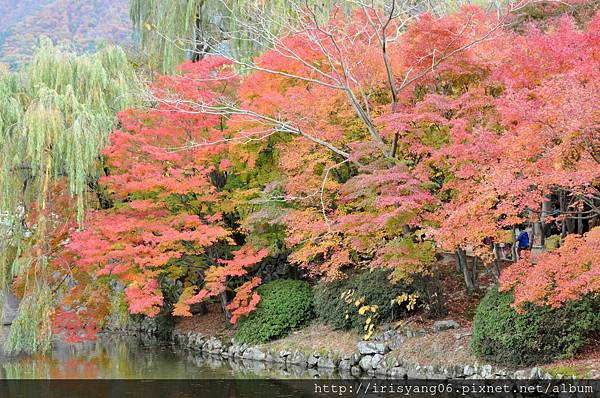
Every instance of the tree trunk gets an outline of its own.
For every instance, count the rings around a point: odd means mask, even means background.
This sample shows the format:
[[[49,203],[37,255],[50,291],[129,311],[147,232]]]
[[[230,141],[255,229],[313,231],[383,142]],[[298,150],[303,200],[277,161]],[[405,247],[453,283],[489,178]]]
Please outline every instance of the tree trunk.
[[[512,249],[512,253],[511,254],[512,260],[516,262],[519,258],[518,257],[518,243],[516,240],[516,229],[514,226],[512,229],[512,235],[514,242],[511,248]]]
[[[460,254],[460,250],[458,250],[455,252],[456,260],[456,272],[462,272],[463,266],[462,259]]]
[[[478,258],[474,256],[472,260],[472,269],[471,274],[473,290],[479,289],[478,288],[478,279],[477,266]]]
[[[200,4],[198,11],[198,15],[196,16],[194,38],[194,45],[192,57],[192,62],[197,62],[201,61],[204,57],[207,49],[207,45],[202,24],[202,12],[203,4]]]
[[[542,210],[540,215],[541,231],[541,239],[540,244],[543,249],[545,246],[545,240],[547,233],[548,235],[549,226],[546,222],[546,218],[547,218],[551,210],[551,202],[552,201],[548,200],[542,203]]]
[[[501,265],[500,250],[498,244],[494,243],[493,242],[493,246],[494,260],[490,267],[491,272],[496,282],[498,282],[501,271]]]
[[[475,280],[473,276],[472,270],[469,266],[466,251],[460,248],[457,252],[463,273],[465,283],[468,293],[473,292],[476,288],[474,281]]]
[[[231,314],[227,307],[227,299],[226,292],[222,292],[219,296],[221,306],[225,316],[228,322],[231,318]]]

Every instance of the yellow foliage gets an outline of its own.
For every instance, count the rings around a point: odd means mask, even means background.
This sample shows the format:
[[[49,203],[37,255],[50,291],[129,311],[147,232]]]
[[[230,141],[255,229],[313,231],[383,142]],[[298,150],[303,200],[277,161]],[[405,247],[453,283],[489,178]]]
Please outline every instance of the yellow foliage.
[[[391,301],[392,304],[404,305],[408,311],[411,311],[415,308],[417,300],[419,296],[415,294],[411,294],[403,293],[402,294],[398,296]]]

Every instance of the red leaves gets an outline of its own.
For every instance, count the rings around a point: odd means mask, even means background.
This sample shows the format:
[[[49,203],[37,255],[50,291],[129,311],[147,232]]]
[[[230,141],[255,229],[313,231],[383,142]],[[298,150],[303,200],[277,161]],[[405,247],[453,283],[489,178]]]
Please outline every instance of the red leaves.
[[[542,254],[536,260],[536,264],[532,264],[530,257],[523,259],[506,269],[502,274],[500,282],[503,290],[515,289],[515,301],[514,305],[518,308],[528,302],[539,304],[548,304],[555,307],[559,307],[567,301],[576,300],[592,292],[600,292],[600,227],[596,227],[582,237],[571,235],[567,236],[563,245],[554,251]]]
[[[229,233],[221,224],[221,215],[207,213],[208,206],[217,200],[218,195],[208,176],[214,169],[211,158],[224,150],[223,146],[186,148],[197,142],[223,140],[223,132],[220,128],[220,117],[199,112],[189,107],[182,109],[168,100],[174,95],[191,100],[214,101],[214,90],[221,92],[229,85],[236,86],[232,72],[224,59],[208,57],[204,62],[182,65],[185,76],[160,77],[153,88],[161,100],[156,108],[124,111],[119,115],[122,127],[111,136],[111,145],[103,151],[110,171],[100,182],[112,193],[117,201],[115,208],[89,213],[86,229],[73,234],[67,248],[75,258],[76,265],[97,278],[106,277],[117,278],[126,285],[125,294],[131,313],[155,316],[163,304],[163,297],[157,279],[158,274],[165,272],[170,262],[188,254],[199,255],[207,247],[228,237]],[[174,310],[181,315],[188,315],[184,304]],[[188,289],[188,298],[194,293]]]
[[[232,312],[231,323],[235,324],[240,317],[246,316],[256,309],[257,306],[260,301],[260,295],[253,291],[261,282],[261,278],[255,277],[237,289],[235,298],[226,306]]]
[[[135,281],[127,287],[125,291],[131,314],[144,314],[150,317],[152,317],[158,314],[163,303],[163,296],[156,279],[149,279],[140,283],[140,282]]]
[[[231,260],[222,260],[221,262],[225,266],[214,266],[207,270],[204,277],[205,281],[204,287],[195,295],[186,300],[185,303],[189,305],[198,303],[207,298],[216,296],[225,292],[229,279],[243,276],[247,274],[249,268],[257,264],[268,255],[268,250],[264,249],[257,251],[248,245],[233,253],[235,257]],[[242,306],[243,296],[249,294],[249,290],[260,284],[260,278],[253,278],[253,284],[247,284],[234,308]]]
[[[291,261],[318,276],[336,279],[348,266],[388,266],[406,272],[425,273],[435,258],[434,250],[473,247],[476,254],[488,261],[491,243],[509,240],[511,226],[524,220],[525,211],[537,209],[554,188],[566,188],[587,195],[597,195],[597,182],[600,177],[597,106],[600,92],[600,15],[591,21],[586,31],[578,31],[567,21],[545,33],[533,31],[524,36],[497,27],[497,18],[471,6],[442,19],[426,15],[415,20],[401,40],[387,43],[397,86],[423,74],[423,78],[403,88],[391,114],[387,76],[379,45],[369,32],[368,15],[359,12],[351,20],[334,11],[327,27],[340,47],[352,77],[344,82],[341,62],[324,54],[334,43],[317,32],[300,31],[285,37],[257,60],[261,68],[240,81],[226,60],[214,57],[181,66],[182,75],[159,77],[153,87],[157,107],[127,111],[120,114],[121,128],[111,136],[111,144],[104,152],[110,173],[100,181],[115,200],[115,208],[90,213],[86,230],[74,233],[67,247],[79,268],[95,278],[112,277],[126,285],[126,298],[131,312],[154,316],[164,304],[157,277],[168,274],[184,280],[187,276],[178,264],[188,255],[205,256],[211,244],[230,242],[230,214],[243,208],[254,216],[264,210],[272,224],[285,224]],[[556,304],[597,288],[597,233],[595,229],[584,238],[570,238],[559,251],[542,256],[535,268],[525,260],[506,271],[502,285],[517,288],[517,302],[547,300]],[[212,258],[201,287],[188,280],[172,314],[189,317],[190,305],[228,292],[243,281],[229,307],[235,322],[255,309],[261,297],[254,291],[261,281],[248,273],[269,254],[248,244],[227,260]],[[363,109],[372,113],[387,149],[397,135],[396,158],[387,159],[347,99],[348,94],[364,97]],[[228,118],[206,109],[224,97],[248,110]],[[341,158],[292,129],[288,135],[283,127],[291,126],[350,153],[350,159]],[[249,234],[247,214],[236,232]],[[67,315],[61,315],[65,324],[76,322]],[[438,61],[453,52],[453,56],[438,65]],[[295,202],[278,207],[271,202]],[[276,199],[262,203],[272,192]]]
[[[237,271],[235,270],[240,270],[256,264],[266,257],[268,254],[268,249],[263,249],[256,251],[250,246],[246,246],[241,249],[235,252],[234,253],[234,258],[231,260],[221,260],[220,262],[226,266],[230,275],[234,275]]]
[[[62,309],[58,309],[54,315],[52,321],[52,327],[53,333],[62,334],[63,341],[70,343],[77,343],[96,339],[96,335],[100,330],[100,325],[98,320],[88,316],[87,311],[66,311]]]

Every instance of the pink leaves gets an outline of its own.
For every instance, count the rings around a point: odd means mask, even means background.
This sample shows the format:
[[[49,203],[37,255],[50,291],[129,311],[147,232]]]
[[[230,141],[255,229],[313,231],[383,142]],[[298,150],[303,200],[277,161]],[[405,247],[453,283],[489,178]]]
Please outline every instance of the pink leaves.
[[[143,314],[152,317],[158,314],[163,303],[163,296],[156,279],[149,279],[140,283],[136,281],[130,285],[125,290],[125,297],[129,304],[130,312],[133,314]]]
[[[554,251],[542,254],[536,260],[536,264],[532,264],[530,258],[526,258],[511,266],[503,272],[500,281],[502,290],[515,289],[515,306],[519,307],[528,302],[532,302],[540,305],[548,304],[558,308],[567,301],[576,300],[589,293],[600,291],[600,228],[596,227],[582,237],[569,235],[562,246]]]
[[[225,171],[229,169],[232,165],[232,162],[228,159],[222,159],[219,164],[219,169]]]

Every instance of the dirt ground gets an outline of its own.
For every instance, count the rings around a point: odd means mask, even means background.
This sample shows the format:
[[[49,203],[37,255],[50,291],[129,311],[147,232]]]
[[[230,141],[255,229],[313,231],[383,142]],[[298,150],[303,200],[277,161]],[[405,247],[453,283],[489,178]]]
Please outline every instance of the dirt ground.
[[[199,333],[205,336],[226,337],[233,337],[235,330],[234,326],[229,323],[225,318],[219,304],[211,304],[208,308],[208,312],[205,314],[197,314],[190,317],[181,318],[178,322],[176,326],[177,329]]]
[[[284,338],[264,345],[277,351],[286,348],[288,351],[290,348],[304,352],[314,352],[331,351],[343,354],[351,354],[356,352],[357,343],[361,340],[361,336],[356,333],[347,331],[333,330],[328,326],[320,324],[312,324],[304,328],[293,332]]]

